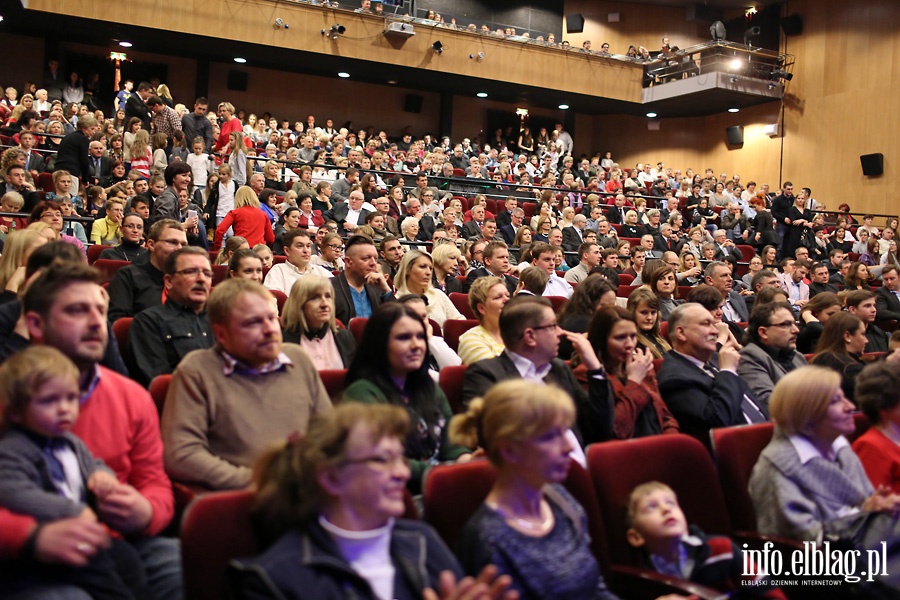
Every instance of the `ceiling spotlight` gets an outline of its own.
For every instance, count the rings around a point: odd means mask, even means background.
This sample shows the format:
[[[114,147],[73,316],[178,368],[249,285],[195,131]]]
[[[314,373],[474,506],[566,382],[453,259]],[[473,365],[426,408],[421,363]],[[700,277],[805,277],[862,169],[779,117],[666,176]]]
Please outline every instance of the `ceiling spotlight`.
[[[436,53],[441,54],[443,51],[443,45],[440,41],[436,41],[432,44],[431,49]]]
[[[559,109],[564,110],[570,109],[568,104],[561,104],[558,107]]]
[[[655,118],[657,117],[657,113],[653,112],[649,112],[645,115],[649,118]]]
[[[246,63],[247,61],[247,59],[240,57],[236,57],[233,59],[235,63],[242,64]]]
[[[736,113],[740,112],[740,109],[738,108],[729,108],[728,111],[730,113]]]
[[[388,80],[387,83],[389,85],[395,85],[398,83],[397,80]]]
[[[126,41],[119,41],[119,45],[122,47],[126,48],[130,48],[134,45],[130,42]]]
[[[339,24],[336,24],[331,26],[329,30],[322,29],[321,34],[336,40],[339,35],[343,35],[346,31],[346,27]]]
[[[351,75],[347,72],[338,72],[337,75],[341,78],[349,78],[350,76]]]
[[[776,81],[780,79],[784,79],[786,81],[790,81],[793,77],[793,73],[787,72],[782,69],[777,69],[772,72],[771,77],[772,80]]]
[[[722,21],[716,21],[710,26],[709,30],[713,41],[724,41],[726,37],[726,29]]]
[[[487,98],[488,96],[489,95],[485,92],[478,92],[476,95],[477,97],[482,98]]]

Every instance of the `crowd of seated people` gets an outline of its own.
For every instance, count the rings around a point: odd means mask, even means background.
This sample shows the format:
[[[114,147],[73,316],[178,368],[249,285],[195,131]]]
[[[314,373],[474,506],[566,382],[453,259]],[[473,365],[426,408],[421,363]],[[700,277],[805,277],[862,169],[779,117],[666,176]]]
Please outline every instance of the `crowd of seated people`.
[[[559,124],[552,135],[495,131],[495,140],[458,143],[405,132],[394,142],[382,131],[317,126],[314,115],[296,123],[243,113],[225,101],[208,117],[205,97],[179,109],[163,101],[161,86],[142,82],[121,100],[133,123],[82,112],[53,153],[36,116],[20,114],[2,161],[0,208],[17,215],[0,221],[5,246],[0,262],[0,356],[10,357],[33,343],[55,347],[77,366],[82,415],[73,431],[115,473],[117,482],[91,483],[91,471],[69,476],[75,462],[44,457],[50,473],[44,492],[72,502],[49,521],[20,500],[0,504],[0,556],[37,558],[31,579],[0,569],[0,583],[37,584],[57,561],[76,568],[108,558],[109,536],[95,521],[127,535],[139,593],[179,598],[178,540],[162,534],[175,515],[172,481],[193,491],[244,489],[254,483],[253,466],[272,444],[289,438],[290,453],[322,441],[295,441],[321,420],[330,432],[348,426],[332,403],[399,406],[398,413],[359,412],[378,429],[327,447],[333,476],[303,483],[320,487],[308,509],[320,516],[309,536],[337,536],[337,547],[397,516],[395,503],[362,524],[344,519],[361,500],[341,482],[349,470],[395,473],[391,499],[405,488],[418,495],[432,465],[469,462],[481,446],[502,476],[465,535],[474,552],[441,563],[458,575],[497,561],[494,534],[530,528],[554,539],[561,556],[586,552],[569,496],[540,491],[565,479],[563,461],[522,488],[513,449],[552,441],[556,454],[583,462],[586,444],[682,432],[709,444],[709,429],[772,421],[780,382],[812,363],[834,371],[851,407],[862,406],[889,440],[894,440],[892,404],[868,409],[857,389],[869,362],[897,364],[900,276],[893,218],[880,230],[869,215],[857,229],[846,209],[824,221],[824,205],[786,181],[777,195],[739,177],[641,163],[626,175],[610,155],[573,159],[570,137]],[[546,413],[516,434],[452,435],[451,414],[469,410],[471,423],[488,418],[491,403],[502,402],[507,379],[557,386]],[[93,591],[98,582],[63,574],[44,584]],[[4,433],[32,427],[4,399]],[[593,567],[575,587],[612,597]],[[250,575],[275,568],[266,556],[243,566],[248,587],[262,584]],[[348,369],[343,390],[326,389],[321,373]],[[867,507],[893,506],[888,500],[864,501],[870,489],[860,481],[852,499]],[[519,591],[536,583],[515,574],[516,565],[497,565]],[[464,365],[462,391],[444,387],[443,375]],[[154,380],[169,385],[163,398],[151,399]],[[70,122],[51,106],[48,123]],[[865,236],[865,254],[845,249]],[[521,546],[524,566],[536,548]],[[70,437],[68,429],[39,439]],[[293,551],[291,539],[272,551]],[[74,459],[82,447],[66,441]],[[147,155],[149,177],[137,157]],[[805,433],[795,426],[781,437]]]

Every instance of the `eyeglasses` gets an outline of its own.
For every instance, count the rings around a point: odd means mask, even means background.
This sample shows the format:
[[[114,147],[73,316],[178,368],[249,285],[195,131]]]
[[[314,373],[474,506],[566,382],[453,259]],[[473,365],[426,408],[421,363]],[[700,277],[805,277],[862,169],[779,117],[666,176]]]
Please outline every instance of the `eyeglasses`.
[[[337,251],[341,251],[345,250],[343,245],[338,245],[328,244],[327,246],[333,250]]]
[[[558,329],[559,327],[558,321],[553,323],[545,325],[532,327],[531,329],[535,330],[552,329]]]
[[[795,326],[795,322],[792,320],[790,321],[786,321],[779,323],[775,323],[767,325],[767,327],[776,327],[784,329],[789,329]]]
[[[175,274],[180,275],[184,275],[188,277],[196,277],[200,275],[208,279],[212,279],[213,275],[213,271],[210,269],[205,269],[193,267],[175,271]]]

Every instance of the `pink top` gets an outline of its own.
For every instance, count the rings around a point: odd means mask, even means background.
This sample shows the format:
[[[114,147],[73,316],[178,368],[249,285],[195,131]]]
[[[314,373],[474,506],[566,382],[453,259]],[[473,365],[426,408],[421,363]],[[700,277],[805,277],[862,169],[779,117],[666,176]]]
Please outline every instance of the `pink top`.
[[[311,359],[317,370],[334,369],[341,369],[345,368],[332,331],[328,331],[328,333],[321,339],[314,337],[311,341],[306,335],[302,335],[300,339],[300,345],[307,353]]]

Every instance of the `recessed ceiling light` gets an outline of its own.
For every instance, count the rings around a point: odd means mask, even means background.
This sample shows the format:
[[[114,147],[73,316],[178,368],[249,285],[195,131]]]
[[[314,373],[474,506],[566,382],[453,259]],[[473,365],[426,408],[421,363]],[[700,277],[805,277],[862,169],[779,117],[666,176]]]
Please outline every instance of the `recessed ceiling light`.
[[[389,80],[388,79],[387,84],[392,85],[396,85],[398,82],[395,80]]]
[[[653,118],[657,117],[657,113],[653,112],[649,112],[645,115],[649,118]]]
[[[740,109],[738,108],[729,108],[728,111],[730,113],[736,113],[740,112]]]
[[[569,105],[567,104],[560,104],[558,107],[559,109],[564,110],[569,109]]]
[[[235,57],[234,60],[235,63],[243,64],[247,62],[247,59],[240,57]]]
[[[338,77],[343,78],[349,78],[350,76],[350,74],[346,72],[338,72]]]
[[[487,98],[488,96],[489,95],[485,92],[478,92],[476,95],[477,97],[482,98]]]
[[[120,41],[119,44],[121,47],[128,48],[132,47],[134,45],[130,42],[126,41]]]

